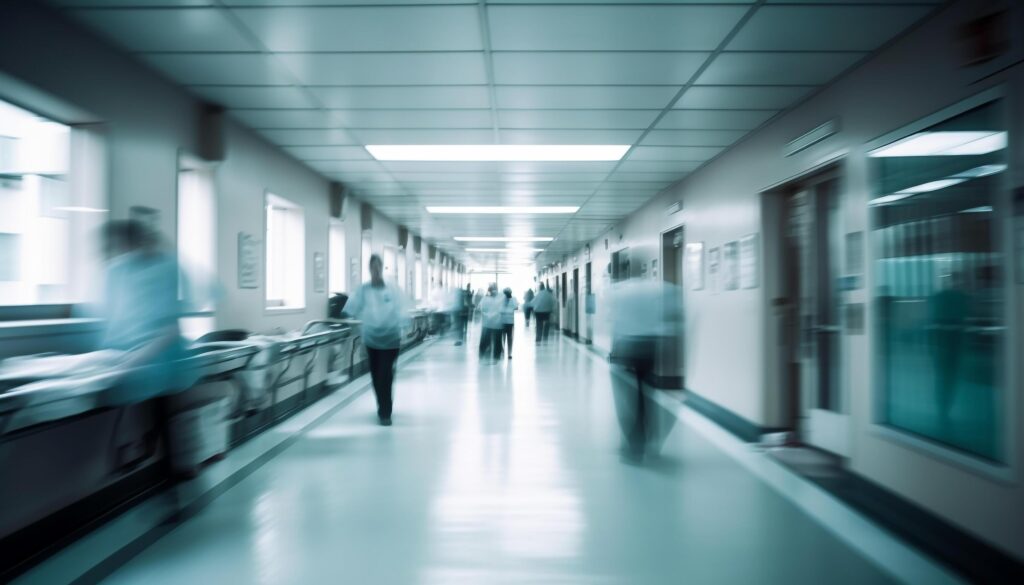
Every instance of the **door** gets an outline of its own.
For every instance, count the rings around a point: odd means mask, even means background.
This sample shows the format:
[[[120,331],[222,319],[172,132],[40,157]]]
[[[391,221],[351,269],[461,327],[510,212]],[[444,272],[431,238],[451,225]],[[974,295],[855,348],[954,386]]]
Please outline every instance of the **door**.
[[[593,296],[592,281],[592,262],[587,262],[585,266],[584,281],[584,310],[583,308],[585,326],[583,332],[584,342],[591,343],[593,339],[593,314],[595,310],[595,300]]]
[[[579,316],[580,307],[579,282],[579,269],[574,267],[571,286],[570,312],[571,318],[570,329],[574,338],[578,338],[580,331],[579,325],[580,321]]]
[[[841,292],[838,286],[844,242],[840,210],[839,178],[833,172],[794,185],[786,201],[786,280],[791,300],[789,322],[793,342],[790,355],[791,389],[795,402],[799,437],[804,443],[842,455],[849,455],[849,419],[843,386],[842,331],[840,322]]]
[[[655,375],[660,386],[667,388],[684,388],[683,363],[684,353],[682,323],[674,323],[679,327],[673,335],[663,338],[659,344]],[[674,290],[682,303],[684,230],[681,226],[661,234],[661,277],[664,284]]]

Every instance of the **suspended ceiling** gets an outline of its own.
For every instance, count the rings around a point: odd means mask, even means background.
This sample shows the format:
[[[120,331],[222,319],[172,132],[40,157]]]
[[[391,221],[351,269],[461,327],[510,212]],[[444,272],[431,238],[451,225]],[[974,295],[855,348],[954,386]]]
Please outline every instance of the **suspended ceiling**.
[[[831,80],[933,10],[937,1],[886,2],[788,1],[652,2],[638,3],[492,0],[488,1],[188,0],[58,0],[73,16],[202,97],[229,108],[230,114],[330,179],[342,181],[386,215],[471,265],[494,262],[489,255],[468,255],[452,236],[555,236],[538,258],[543,264],[575,250],[753,130]],[[362,146],[368,144],[491,144],[632,144],[621,162],[526,163],[375,162]],[[426,205],[579,205],[578,214],[557,216],[429,216]]]

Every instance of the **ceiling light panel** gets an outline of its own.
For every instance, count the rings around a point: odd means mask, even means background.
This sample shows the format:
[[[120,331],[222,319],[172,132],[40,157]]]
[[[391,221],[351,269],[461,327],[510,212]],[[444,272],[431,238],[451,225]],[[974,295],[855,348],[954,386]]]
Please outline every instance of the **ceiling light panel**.
[[[456,236],[452,239],[462,242],[504,242],[508,243],[531,242],[549,242],[554,240],[554,237],[534,236]]]
[[[629,144],[623,145],[482,145],[366,145],[367,150],[378,160],[401,161],[482,161],[488,162],[505,161],[615,161],[620,159],[629,148]]]
[[[1007,144],[1007,133],[999,131],[939,131],[917,133],[870,152],[868,156],[875,157],[956,156],[961,155],[981,155],[1004,149]]]
[[[573,214],[580,208],[577,206],[434,206],[426,208],[429,213],[438,214]]]

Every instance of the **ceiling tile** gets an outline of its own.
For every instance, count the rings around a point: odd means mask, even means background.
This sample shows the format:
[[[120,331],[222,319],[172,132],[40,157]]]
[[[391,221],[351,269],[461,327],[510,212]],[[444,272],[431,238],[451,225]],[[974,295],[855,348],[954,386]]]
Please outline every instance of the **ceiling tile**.
[[[729,146],[749,132],[745,130],[653,130],[644,137],[640,144],[651,146],[697,146],[720,147]]]
[[[657,129],[718,130],[750,130],[756,128],[777,113],[769,110],[671,110],[658,122]]]
[[[810,85],[823,84],[829,81],[864,57],[865,53],[790,53],[768,52],[727,52],[719,55],[698,79],[697,84],[716,85]]]
[[[676,173],[679,175],[684,175],[696,169],[703,163],[699,162],[690,162],[666,160],[634,160],[630,159],[622,162],[618,168],[618,171],[627,172],[659,172]]]
[[[318,146],[341,145],[354,145],[359,144],[350,133],[343,130],[283,129],[267,129],[258,131],[272,142],[282,146]]]
[[[496,51],[535,50],[642,50],[663,51],[714,50],[747,11],[745,7],[723,6],[536,6],[492,6],[488,11],[492,48]]]
[[[715,156],[724,150],[724,148],[712,147],[640,146],[632,149],[628,160],[635,161],[639,160],[678,161],[705,161]]]
[[[689,88],[675,105],[676,109],[756,109],[779,110],[790,107],[796,101],[810,93],[817,86],[694,86]]]
[[[439,53],[279,53],[279,58],[305,85],[440,85],[447,84],[478,85],[487,83],[483,53]]]
[[[501,144],[633,144],[640,136],[642,130],[513,130],[503,129],[499,132]]]
[[[503,128],[519,128],[538,129],[542,128],[563,129],[646,129],[658,114],[659,110],[560,110],[502,110],[498,112],[499,126]]]
[[[708,53],[672,53],[650,52],[622,53],[598,52],[578,52],[554,53],[550,52],[508,53],[497,52],[492,55],[496,83],[507,85],[681,85],[686,83],[708,57]]]
[[[451,130],[437,129],[360,129],[352,131],[360,139],[362,144],[494,144],[494,130],[472,129]]]
[[[728,45],[727,50],[831,50],[872,51],[932,11],[932,6],[871,5],[851,6],[767,6],[759,9]]]
[[[234,53],[226,54],[211,53],[199,54],[161,54],[141,54],[144,60],[179,82],[188,85],[293,85],[293,79],[289,72],[271,55]]]
[[[626,172],[620,170],[608,176],[607,181],[611,183],[620,183],[624,182],[631,183],[637,183],[642,182],[655,184],[662,184],[674,182],[681,178],[686,173],[660,172]]]
[[[233,10],[261,40],[268,49],[275,52],[342,51],[478,51],[483,49],[479,27],[479,17],[475,6],[439,6],[313,7],[268,9],[264,8],[238,8]]]
[[[495,88],[499,108],[510,109],[579,108],[584,109],[663,109],[678,91],[680,87],[662,86],[499,86]]]
[[[140,7],[168,7],[211,6],[216,4],[216,0],[54,0],[52,4],[68,7],[123,7],[127,6]]]
[[[301,160],[310,161],[337,160],[372,160],[372,158],[363,146],[291,146],[282,148]]]
[[[247,51],[257,51],[257,47],[247,39],[221,10],[213,8],[148,8],[144,9],[121,9],[75,10],[71,12],[73,16],[131,51],[188,51],[192,52]]]
[[[421,128],[458,129],[493,129],[492,115],[490,109],[479,109],[431,110],[425,109],[399,110],[331,110],[331,118],[347,128],[388,129],[414,129]]]
[[[276,128],[289,129],[313,129],[336,128],[340,126],[326,111],[315,109],[246,109],[244,110],[231,110],[230,114],[243,123],[255,129],[272,129]]]
[[[348,109],[399,108],[409,109],[424,108],[490,108],[490,99],[487,86],[483,85],[473,86],[423,86],[397,87],[393,86],[371,87],[334,87],[314,86],[309,89],[327,108]]]
[[[194,86],[189,89],[203,98],[228,108],[314,108],[318,106],[304,90],[298,87],[282,86],[252,86],[248,87],[232,86]]]
[[[308,161],[309,166],[321,172],[328,173],[384,173],[384,169],[381,167],[380,163],[374,160],[354,160],[346,161],[343,160],[339,161]]]

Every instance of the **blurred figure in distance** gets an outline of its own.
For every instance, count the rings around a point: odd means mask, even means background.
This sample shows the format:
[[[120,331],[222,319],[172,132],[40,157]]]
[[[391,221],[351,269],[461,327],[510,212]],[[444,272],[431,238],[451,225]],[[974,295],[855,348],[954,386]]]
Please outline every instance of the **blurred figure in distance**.
[[[554,297],[550,290],[541,282],[538,292],[533,300],[533,311],[536,317],[535,338],[536,342],[546,341],[548,337],[551,313],[554,309],[555,305]]]
[[[533,312],[533,308],[532,304],[535,294],[532,288],[528,288],[524,295],[524,300],[522,305],[524,314],[525,327],[529,329],[530,322],[530,318]]]
[[[518,308],[518,302],[512,295],[512,290],[506,287],[503,291],[503,296],[500,310],[502,327],[500,335],[507,355],[507,359],[512,359],[512,347],[514,324],[515,312]]]
[[[502,299],[498,297],[496,284],[491,283],[488,287],[486,296],[481,299],[479,306],[482,324],[480,345],[479,350],[481,359],[488,355],[495,361],[501,358],[501,332],[503,328],[501,316]]]

